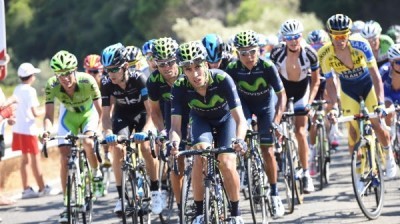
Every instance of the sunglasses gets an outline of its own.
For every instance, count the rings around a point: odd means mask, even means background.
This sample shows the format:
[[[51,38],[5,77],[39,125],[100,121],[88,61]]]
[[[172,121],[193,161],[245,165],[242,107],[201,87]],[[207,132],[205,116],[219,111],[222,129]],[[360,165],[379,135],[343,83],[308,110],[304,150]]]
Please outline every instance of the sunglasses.
[[[122,66],[119,67],[107,68],[104,70],[108,73],[115,73],[119,71],[122,67]]]
[[[60,73],[56,73],[55,75],[57,78],[60,77],[67,77],[74,73],[76,71],[67,71],[69,72]]]
[[[145,57],[147,61],[149,61],[153,60],[153,56],[151,55],[146,55],[146,57]]]
[[[337,41],[342,41],[347,39],[349,35],[350,34],[330,34],[332,38],[333,39]]]
[[[140,60],[136,60],[128,62],[130,68],[131,67],[136,67],[136,66],[139,61]]]
[[[188,61],[183,61],[179,62],[179,66],[184,67],[188,67],[193,64],[196,65],[200,65],[206,60],[202,58],[196,58],[196,59]]]
[[[246,56],[251,55],[251,56],[255,55],[258,49],[256,48],[252,48],[254,49],[246,50],[239,50],[238,53],[242,56]]]
[[[175,64],[176,60],[174,59],[167,61],[155,61],[156,65],[159,67],[163,68],[169,66],[167,67],[171,67]]]
[[[399,65],[400,65],[400,60],[396,61],[394,61],[394,64]]]
[[[301,34],[295,34],[297,35],[292,35],[284,36],[284,39],[287,41],[297,40],[303,35]]]
[[[101,71],[93,69],[89,69],[87,73],[92,74],[97,74]]]

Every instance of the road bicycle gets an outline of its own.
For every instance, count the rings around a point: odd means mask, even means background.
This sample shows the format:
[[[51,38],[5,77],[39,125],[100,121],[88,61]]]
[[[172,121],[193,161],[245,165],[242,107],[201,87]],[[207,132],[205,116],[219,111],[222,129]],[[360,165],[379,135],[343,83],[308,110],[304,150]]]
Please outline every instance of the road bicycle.
[[[84,224],[92,222],[93,214],[93,200],[94,202],[92,172],[84,150],[80,143],[78,146],[78,140],[89,138],[93,139],[94,143],[94,150],[97,156],[98,161],[101,163],[102,160],[100,156],[98,140],[96,135],[91,136],[79,134],[79,135],[70,134],[63,136],[54,136],[49,138],[48,140],[64,139],[68,141],[71,145],[69,158],[68,159],[68,172],[66,190],[64,197],[64,205],[67,209],[68,221],[69,224],[76,223],[82,223]],[[43,151],[46,158],[47,156],[47,140],[43,145]]]
[[[218,148],[213,148],[209,147],[202,150],[189,150],[181,151],[176,154],[176,157],[183,156],[193,156],[198,155],[206,158],[205,167],[203,164],[204,182],[205,189],[204,192],[204,223],[209,224],[216,224],[223,223],[229,221],[227,213],[230,207],[223,184],[223,178],[219,171],[218,166],[218,161],[215,154],[226,153],[231,153],[235,151],[231,148],[222,147]],[[188,211],[186,206],[182,205],[183,215],[182,220],[186,220],[190,223],[189,219],[186,215]],[[188,214],[193,218],[196,214]],[[183,201],[186,196],[182,195]],[[188,186],[184,186],[184,188]]]
[[[352,155],[351,166],[351,172],[353,188],[358,205],[365,216],[369,219],[377,219],[381,213],[384,201],[384,194],[385,190],[384,185],[384,175],[382,169],[385,159],[383,150],[379,143],[377,143],[374,131],[373,131],[370,119],[378,117],[376,113],[369,113],[362,98],[360,100],[360,113],[352,116],[341,117],[336,120],[339,122],[357,121],[360,135],[360,140],[355,144]]]
[[[117,143],[123,145],[126,152],[122,162],[122,196],[121,200],[122,210],[121,214],[122,219],[122,223],[127,224],[125,223],[131,222],[135,224],[142,224],[146,223],[150,224],[151,222],[150,213],[151,215],[150,202],[151,199],[150,194],[150,186],[148,177],[146,172],[144,160],[139,155],[139,150],[138,146],[133,139],[123,135],[117,135]],[[104,139],[100,144],[107,144]],[[131,147],[134,143],[135,147]]]
[[[317,177],[319,184],[319,190],[323,190],[324,184],[328,184],[330,175],[330,152],[328,139],[326,135],[327,135],[325,124],[325,115],[324,106],[327,102],[324,100],[316,100],[311,105],[314,109],[315,115],[314,113],[315,119],[312,124],[316,126],[316,132],[315,151],[311,156],[311,165],[314,166],[315,174],[313,174]]]
[[[196,212],[196,208],[194,200],[190,190],[191,188],[191,176],[193,164],[193,155],[189,155],[185,156],[185,166],[183,176],[183,180],[181,198],[181,208],[179,216],[180,216],[180,224],[182,224],[191,223],[194,218],[195,218]]]
[[[394,154],[395,161],[396,163],[399,167],[400,169],[400,105],[399,105],[396,103],[394,107],[396,112],[394,117],[393,118],[391,127],[392,145],[393,150]]]

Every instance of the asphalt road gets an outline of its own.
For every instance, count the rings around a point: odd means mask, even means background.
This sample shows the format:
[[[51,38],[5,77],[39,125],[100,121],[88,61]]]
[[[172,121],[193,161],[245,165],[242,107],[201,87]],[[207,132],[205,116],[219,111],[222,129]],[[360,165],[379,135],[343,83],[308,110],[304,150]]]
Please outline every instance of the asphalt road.
[[[386,182],[385,204],[380,219],[369,221],[364,216],[359,208],[354,195],[351,184],[350,169],[350,158],[346,149],[344,140],[342,140],[340,149],[333,156],[331,168],[331,184],[320,191],[313,192],[312,194],[306,195],[304,204],[300,205],[296,205],[294,213],[279,219],[271,219],[269,223],[357,223],[368,222],[368,224],[375,223],[400,223],[400,176],[398,172],[396,179]],[[58,215],[62,209],[62,199],[61,195],[57,195],[33,199],[19,200],[15,205],[11,206],[0,207],[0,216],[3,220],[2,223],[57,223]],[[117,195],[113,183],[110,189],[110,193],[105,197],[99,199],[95,202],[94,213],[94,223],[121,223],[121,220],[112,213]],[[252,223],[251,218],[248,201],[241,201],[241,207],[245,223]],[[152,223],[161,223],[157,217],[153,217]],[[175,218],[169,223],[178,223],[177,219]]]

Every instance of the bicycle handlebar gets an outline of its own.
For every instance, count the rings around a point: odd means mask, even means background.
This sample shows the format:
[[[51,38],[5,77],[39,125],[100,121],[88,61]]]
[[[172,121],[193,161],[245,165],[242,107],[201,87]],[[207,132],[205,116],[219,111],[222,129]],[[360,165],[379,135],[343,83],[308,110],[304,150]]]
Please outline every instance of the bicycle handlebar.
[[[181,151],[176,154],[176,157],[182,156],[197,155],[206,155],[224,153],[228,153],[237,152],[232,148],[222,147],[218,148],[214,148],[208,147],[208,148],[201,150],[193,150],[195,149],[189,150]]]
[[[379,115],[373,112],[372,113],[364,114],[361,113],[353,115],[341,117],[337,118],[337,122],[339,123],[352,121],[355,120],[359,120],[363,119],[367,120],[373,118],[377,118],[378,116]],[[395,108],[391,107],[390,108],[386,108],[386,113],[390,113],[395,111]]]

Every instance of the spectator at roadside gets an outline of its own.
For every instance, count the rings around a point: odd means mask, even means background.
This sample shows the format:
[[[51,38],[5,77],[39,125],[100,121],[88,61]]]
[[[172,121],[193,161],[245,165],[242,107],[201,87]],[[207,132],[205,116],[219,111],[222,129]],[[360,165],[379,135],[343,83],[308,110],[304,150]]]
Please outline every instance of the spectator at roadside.
[[[21,159],[20,170],[22,181],[23,192],[22,193],[22,199],[31,198],[48,195],[52,192],[51,186],[45,185],[40,163],[40,153],[38,145],[39,141],[37,135],[38,131],[35,122],[35,118],[44,114],[43,110],[38,109],[39,103],[36,91],[31,85],[36,79],[35,75],[39,73],[41,69],[35,68],[31,63],[22,63],[18,69],[18,76],[22,82],[14,88],[13,97],[17,101],[15,123],[12,130],[13,131],[12,150],[15,151],[21,150],[22,154]],[[28,184],[28,169],[31,169],[39,189],[38,193],[30,186]]]

